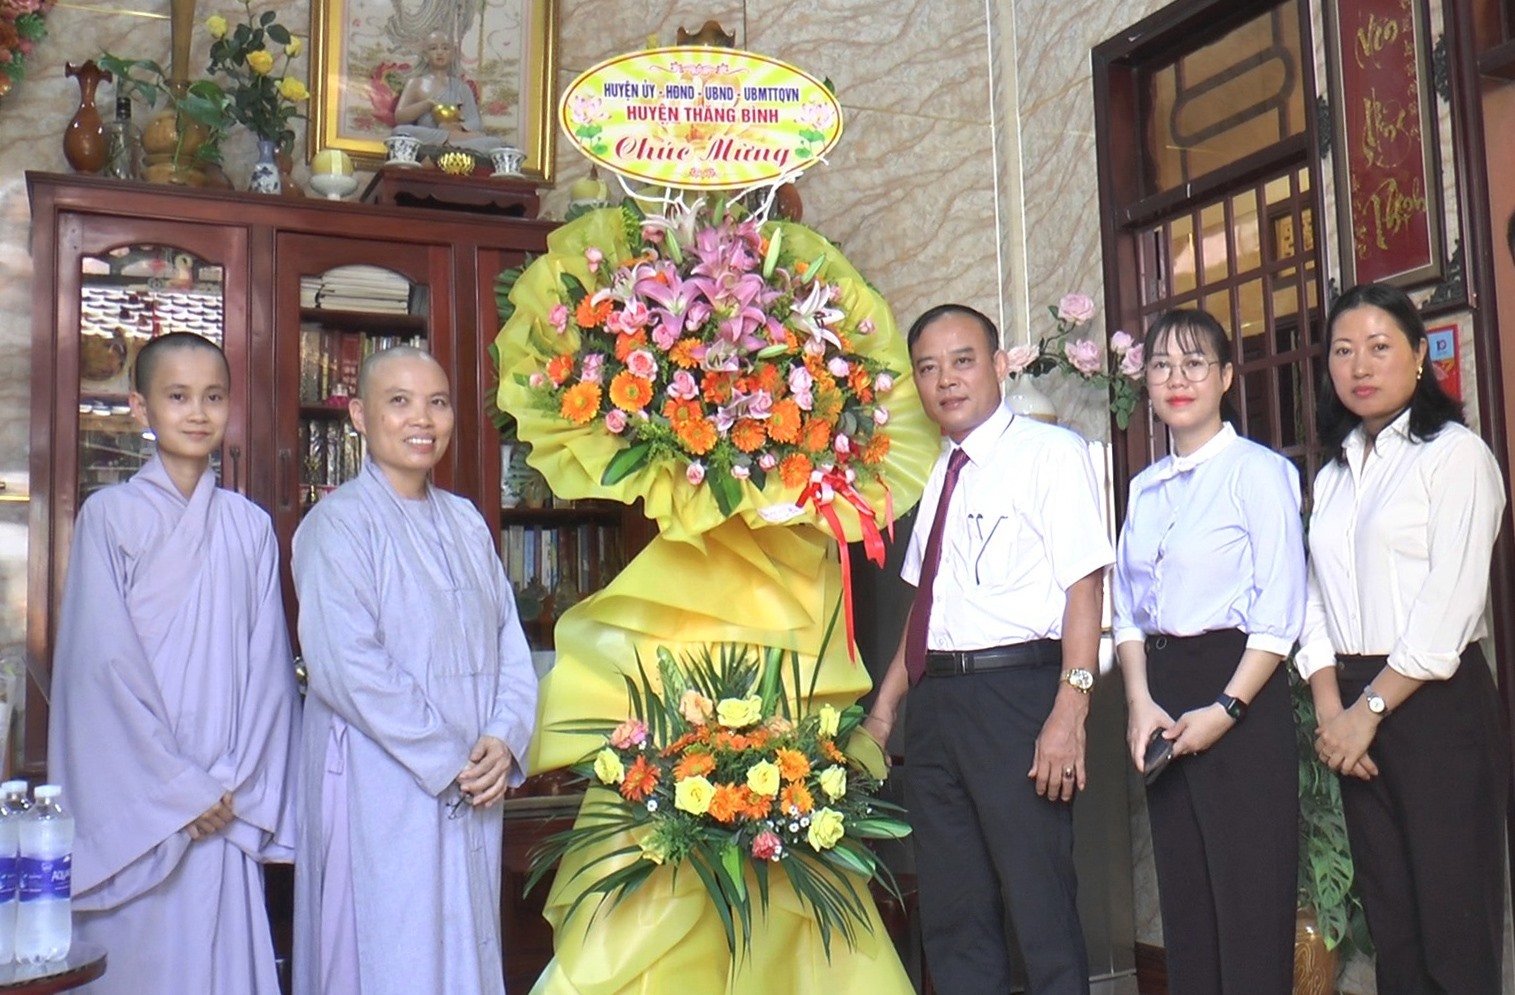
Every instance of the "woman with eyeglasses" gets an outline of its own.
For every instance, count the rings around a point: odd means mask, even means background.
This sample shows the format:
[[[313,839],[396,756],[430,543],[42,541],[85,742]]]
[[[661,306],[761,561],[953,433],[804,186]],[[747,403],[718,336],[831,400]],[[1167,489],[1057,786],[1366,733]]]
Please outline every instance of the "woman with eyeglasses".
[[[1428,349],[1424,324],[1406,294],[1388,285],[1367,284],[1349,290],[1328,315],[1328,378],[1320,394],[1319,428],[1329,461],[1319,472],[1314,487],[1308,620],[1296,663],[1311,685],[1318,721],[1316,748],[1321,760],[1338,773],[1356,880],[1376,950],[1379,993],[1498,993],[1501,989],[1504,898],[1504,831],[1509,775],[1503,724],[1490,670],[1481,652],[1492,549],[1507,502],[1497,461],[1479,436],[1464,426],[1461,405],[1443,393],[1426,364]]]
[[[1133,479],[1119,546],[1114,588],[1115,641],[1129,704],[1128,743],[1136,769],[1148,774],[1146,760],[1171,747],[1172,763],[1148,779],[1147,796],[1164,931],[1169,988],[1176,995],[1286,995],[1291,989],[1297,866],[1297,758],[1287,677],[1279,666],[1302,629],[1305,605],[1305,571],[1298,474],[1291,462],[1237,434],[1228,421],[1224,396],[1234,376],[1227,333],[1209,313],[1178,309],[1157,317],[1144,338],[1145,376],[1153,413],[1168,429],[1172,452]]]

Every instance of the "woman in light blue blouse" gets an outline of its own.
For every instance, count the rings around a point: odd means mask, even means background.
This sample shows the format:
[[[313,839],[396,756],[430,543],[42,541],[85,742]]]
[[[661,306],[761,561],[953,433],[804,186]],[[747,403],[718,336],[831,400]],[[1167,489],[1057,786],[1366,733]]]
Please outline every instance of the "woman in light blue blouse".
[[[1237,435],[1222,413],[1233,374],[1228,336],[1213,316],[1197,310],[1163,313],[1150,327],[1144,343],[1146,380],[1153,411],[1168,429],[1173,453],[1141,472],[1131,483],[1127,517],[1120,537],[1114,591],[1115,637],[1129,704],[1128,742],[1136,768],[1145,773],[1145,757],[1156,739],[1171,743],[1173,761],[1147,785],[1170,991],[1176,995],[1285,995],[1290,991],[1297,864],[1297,760],[1289,691],[1280,665],[1303,627],[1306,581],[1298,473],[1284,457]]]

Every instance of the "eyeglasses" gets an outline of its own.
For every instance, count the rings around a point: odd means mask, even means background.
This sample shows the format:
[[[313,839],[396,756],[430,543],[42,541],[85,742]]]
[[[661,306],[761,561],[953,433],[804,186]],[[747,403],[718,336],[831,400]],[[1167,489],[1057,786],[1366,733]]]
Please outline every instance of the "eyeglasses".
[[[1147,383],[1151,385],[1160,385],[1169,381],[1176,369],[1181,370],[1183,379],[1190,383],[1200,383],[1208,378],[1211,367],[1221,365],[1219,361],[1211,361],[1196,357],[1186,357],[1178,365],[1161,358],[1152,360],[1145,365],[1144,370]]]

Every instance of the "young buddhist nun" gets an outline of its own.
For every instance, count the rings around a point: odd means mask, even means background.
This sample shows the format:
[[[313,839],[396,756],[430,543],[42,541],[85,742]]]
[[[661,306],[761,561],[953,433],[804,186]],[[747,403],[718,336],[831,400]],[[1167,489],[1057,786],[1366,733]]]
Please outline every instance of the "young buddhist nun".
[[[221,444],[228,417],[229,375],[225,357],[214,343],[178,332],[152,340],[136,358],[131,412],[156,438],[157,453],[129,482],[104,489],[86,500],[76,520],[52,676],[49,765],[77,822],[72,881],[78,935],[107,949],[110,969],[91,992],[278,993],[260,863],[293,858],[298,699],[280,592],[276,542],[267,513],[236,493],[218,488],[208,460]]]
[[[398,346],[365,361],[350,417],[366,439],[368,457],[359,476],[324,499],[308,514],[295,536],[293,557],[302,650],[309,673],[303,752],[302,828],[297,865],[295,993],[332,993],[503,993],[499,919],[503,791],[520,780],[535,714],[536,682],[507,581],[485,521],[468,501],[431,486],[429,473],[445,453],[455,424],[447,376],[422,350]]]

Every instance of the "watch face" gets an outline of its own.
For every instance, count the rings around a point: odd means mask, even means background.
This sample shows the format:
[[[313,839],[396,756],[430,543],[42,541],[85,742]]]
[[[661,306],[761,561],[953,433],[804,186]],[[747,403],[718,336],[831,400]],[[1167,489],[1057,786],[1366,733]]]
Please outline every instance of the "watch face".
[[[1375,693],[1369,693],[1366,697],[1368,707],[1370,711],[1375,714],[1383,714],[1386,710],[1386,703],[1380,696]]]
[[[1068,684],[1077,690],[1087,692],[1091,690],[1094,682],[1093,674],[1086,669],[1078,668],[1067,672],[1065,679]]]

